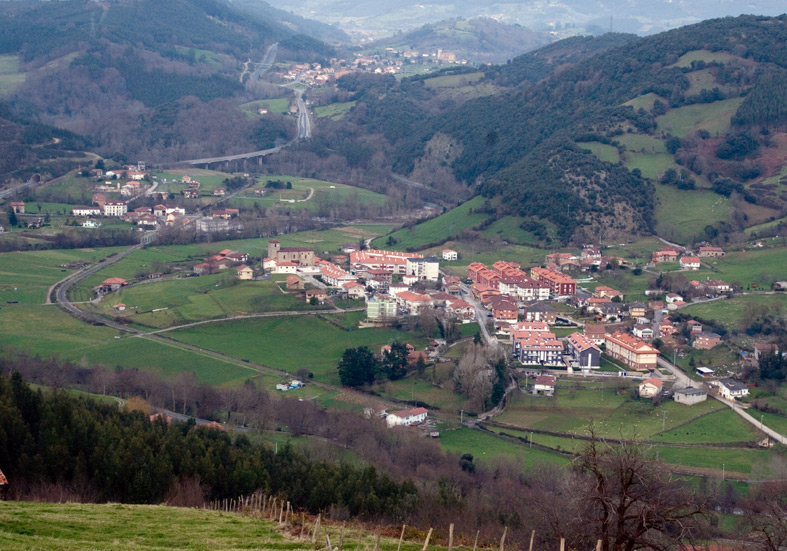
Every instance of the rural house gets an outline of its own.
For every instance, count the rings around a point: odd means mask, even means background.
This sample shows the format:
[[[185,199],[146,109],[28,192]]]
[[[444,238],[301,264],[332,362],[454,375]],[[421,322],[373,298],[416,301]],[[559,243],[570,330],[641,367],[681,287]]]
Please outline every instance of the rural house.
[[[638,388],[638,392],[640,397],[647,398],[651,398],[657,396],[661,391],[663,383],[659,378],[652,377],[639,384]]]
[[[709,382],[709,385],[717,387],[720,396],[725,399],[730,400],[747,396],[749,393],[749,389],[742,383],[729,378],[725,378]]]
[[[691,387],[675,390],[673,397],[675,402],[687,405],[692,405],[707,400],[707,392],[702,389]]]
[[[422,423],[427,419],[428,411],[422,407],[411,409],[398,411],[387,415],[386,420],[388,427],[401,426],[408,426]]]

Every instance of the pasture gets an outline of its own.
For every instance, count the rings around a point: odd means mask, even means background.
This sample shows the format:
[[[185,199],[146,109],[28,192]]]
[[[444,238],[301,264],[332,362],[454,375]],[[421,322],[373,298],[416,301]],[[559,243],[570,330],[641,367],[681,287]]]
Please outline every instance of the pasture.
[[[469,454],[473,455],[475,462],[481,465],[491,466],[502,458],[510,460],[516,460],[529,469],[540,463],[547,463],[559,465],[565,465],[569,463],[569,458],[550,452],[527,447],[518,443],[505,440],[486,432],[463,427],[457,429],[445,430],[440,433],[440,443],[444,451],[454,453],[458,455]]]
[[[639,169],[643,177],[655,180],[659,179],[666,170],[675,166],[675,161],[673,156],[667,153],[643,153],[627,151],[623,155],[624,164],[630,170]]]
[[[354,101],[348,102],[339,102],[321,106],[314,107],[314,112],[318,117],[327,118],[334,120],[339,120],[345,116],[354,106],[358,102]]]
[[[403,228],[389,235],[397,242],[391,246],[386,244],[387,235],[377,238],[373,243],[374,248],[387,248],[397,250],[419,250],[436,243],[441,243],[460,233],[462,230],[474,228],[488,218],[488,214],[473,211],[483,206],[485,198],[478,196],[443,214],[409,228]]]
[[[773,282],[784,279],[787,272],[787,246],[776,246],[767,248],[728,252],[724,257],[708,259],[708,263],[712,266],[713,270],[705,268],[691,274],[698,279],[713,278],[719,278],[729,281],[740,281],[745,289],[753,285],[752,289],[770,290]]]
[[[19,58],[15,55],[0,55],[0,95],[6,95],[11,93],[24,83],[26,79],[26,73],[19,71]]]
[[[787,307],[787,295],[766,295],[747,295],[737,296],[727,299],[689,306],[682,310],[682,312],[699,318],[716,320],[722,325],[729,330],[745,328],[758,313],[767,311],[773,308],[778,308],[784,311]]]
[[[619,162],[620,158],[617,147],[597,142],[577,142],[576,145],[583,149],[589,150],[602,161],[606,162],[615,163]]]
[[[701,129],[707,130],[713,136],[723,135],[730,130],[730,120],[742,102],[744,98],[732,98],[705,104],[694,104],[670,110],[665,114],[656,118],[658,128],[681,138],[696,130]]]
[[[729,199],[717,194],[707,191],[695,191],[679,190],[675,187],[655,184],[658,203],[656,208],[655,217],[659,222],[656,227],[657,233],[667,239],[683,243],[694,240],[702,236],[705,226],[727,219],[731,205]]]
[[[378,354],[381,346],[398,340],[410,343],[418,349],[424,349],[427,339],[394,329],[342,329],[315,315],[260,318],[223,322],[172,331],[167,334],[169,338],[292,373],[303,367],[312,371],[317,380],[332,384],[340,384],[336,369],[337,363],[345,349],[365,345]]]
[[[631,106],[635,111],[641,108],[650,111],[653,107],[655,101],[658,100],[666,103],[668,101],[653,92],[639,96],[628,101],[623,104],[625,106]]]

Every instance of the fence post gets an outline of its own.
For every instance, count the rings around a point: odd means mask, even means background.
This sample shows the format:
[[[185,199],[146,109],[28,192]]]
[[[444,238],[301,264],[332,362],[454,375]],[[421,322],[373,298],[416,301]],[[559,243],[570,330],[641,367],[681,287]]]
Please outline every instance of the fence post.
[[[473,547],[473,551],[475,551],[477,550],[477,546],[480,530],[477,530]]]
[[[303,538],[305,526],[305,513],[302,512],[301,527],[300,535],[299,539],[302,540]]]
[[[374,551],[378,551],[381,537],[381,533],[382,527],[378,528],[376,540],[375,544]]]
[[[499,550],[502,551],[504,551],[504,547],[505,539],[507,532],[507,527],[504,527],[504,531],[501,537],[500,542]]]
[[[314,526],[314,529],[312,535],[312,543],[314,544],[316,541],[317,534],[320,526],[321,514],[318,514],[318,516]]]
[[[598,541],[597,539],[596,551],[601,551],[602,549],[602,541],[600,538]]]
[[[345,531],[345,522],[342,523],[342,528],[339,542],[338,551],[342,551],[343,547]]]
[[[453,543],[454,525],[452,522],[449,526],[449,536],[448,551],[453,551]]]
[[[406,524],[403,524],[399,540],[397,548],[397,551],[401,551],[401,544],[402,546],[403,537],[405,532]]]
[[[532,530],[531,535],[529,549],[529,551],[533,551],[534,539],[535,534],[535,530]]]
[[[430,528],[425,539],[422,551],[426,551],[433,531],[433,528],[430,527]]]
[[[565,551],[565,538],[561,538],[560,541],[560,551]]]

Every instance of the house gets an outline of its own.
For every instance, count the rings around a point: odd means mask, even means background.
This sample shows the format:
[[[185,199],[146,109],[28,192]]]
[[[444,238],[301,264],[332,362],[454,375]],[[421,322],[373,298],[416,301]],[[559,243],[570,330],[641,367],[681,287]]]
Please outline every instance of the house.
[[[607,333],[606,326],[599,324],[591,324],[589,323],[584,326],[583,334],[587,339],[591,340],[594,344],[598,346],[605,343],[605,338]]]
[[[524,321],[542,321],[551,325],[555,324],[557,316],[557,311],[553,306],[540,302],[539,302],[524,306]]]
[[[214,264],[207,263],[202,263],[194,265],[193,268],[194,273],[200,275],[209,274],[217,270]]]
[[[586,369],[598,369],[600,366],[600,350],[594,342],[579,332],[575,332],[567,336],[565,340],[567,356],[570,356],[570,361],[574,367]]]
[[[666,300],[667,304],[673,304],[679,302],[683,302],[684,300],[682,296],[678,294],[674,293],[670,293],[666,295]]]
[[[701,266],[701,261],[699,257],[687,256],[682,256],[680,259],[680,268],[684,270],[699,270]]]
[[[97,219],[90,218],[82,222],[82,227],[91,228],[96,228],[101,226],[101,223],[96,220]]]
[[[285,282],[286,289],[291,290],[302,290],[305,288],[305,284],[303,280],[299,277],[295,275],[288,275],[286,279],[286,284]]]
[[[365,267],[376,269],[385,269],[396,275],[406,275],[408,266],[408,259],[418,259],[424,256],[414,253],[368,249],[364,251],[354,251],[350,253],[350,262],[351,268],[356,269]]]
[[[276,262],[271,272],[279,274],[283,273],[288,274],[286,273],[293,274],[297,272],[298,264],[294,262]]]
[[[224,197],[226,193],[224,189],[225,188],[220,188],[215,188],[213,191],[213,196],[222,197]]]
[[[397,411],[386,416],[386,422],[388,427],[401,426],[408,426],[422,423],[427,419],[428,411],[422,407],[412,409]]]
[[[369,320],[382,320],[394,318],[396,317],[398,312],[396,299],[388,295],[383,295],[377,294],[368,299],[366,305],[366,315]]]
[[[365,297],[365,286],[359,283],[352,281],[354,282],[347,282],[342,285],[342,289],[346,292],[349,298],[361,299]]]
[[[728,400],[733,400],[737,398],[746,397],[749,393],[749,389],[742,383],[729,378],[725,378],[714,381],[711,381],[709,384],[718,388],[718,391],[721,397]]]
[[[702,332],[697,335],[692,344],[694,348],[702,350],[708,350],[713,348],[721,344],[721,336],[715,333],[709,332]]]
[[[632,334],[637,337],[641,339],[648,340],[653,339],[654,335],[653,329],[650,325],[644,324],[636,324],[632,329]]]
[[[254,276],[254,272],[252,268],[244,264],[237,267],[237,274],[239,280],[253,280]]]
[[[496,320],[494,321],[509,323],[516,323],[518,318],[518,307],[516,303],[505,297],[502,296],[492,297],[489,303],[489,306],[492,312],[492,317]]]
[[[654,377],[652,377],[639,384],[638,388],[638,392],[640,397],[647,398],[651,398],[656,396],[660,393],[663,386],[663,382],[659,379]]]
[[[409,291],[403,291],[396,295],[397,302],[400,309],[407,312],[410,315],[416,315],[433,303],[429,296],[416,293]]]
[[[450,261],[456,261],[458,258],[458,254],[456,251],[449,249],[444,249],[442,252],[442,256],[443,260]]]
[[[10,202],[9,205],[15,214],[24,214],[25,212],[25,203],[23,202]]]
[[[605,337],[606,352],[609,356],[622,362],[633,369],[642,371],[655,369],[657,366],[658,350],[633,336],[622,332],[616,332]]]
[[[94,289],[100,293],[104,293],[116,291],[123,287],[128,285],[128,282],[124,279],[115,277],[104,279],[104,281]]]
[[[200,195],[200,193],[198,189],[187,189],[183,191],[183,193],[184,197],[190,199],[198,199]]]
[[[724,257],[725,253],[722,248],[718,247],[706,246],[701,246],[698,250],[698,256],[701,258],[705,258],[712,257],[710,258],[720,257]]]
[[[542,394],[547,396],[551,396],[555,393],[556,379],[554,376],[540,375],[535,378],[532,389],[533,394]]]
[[[605,286],[598,286],[593,291],[593,296],[599,298],[606,298],[613,299],[617,296],[621,301],[624,297],[623,293],[612,288]]]
[[[629,310],[629,316],[633,318],[641,318],[646,317],[647,309],[646,305],[640,302],[635,302],[628,305]]]
[[[596,306],[595,309],[597,319],[605,321],[615,321],[623,318],[624,312],[623,306],[619,303],[603,303]]]
[[[456,298],[456,299],[447,302],[445,308],[446,313],[457,318],[463,322],[469,322],[475,319],[476,313],[474,307],[464,300]]]
[[[686,388],[675,390],[674,393],[673,398],[675,402],[687,405],[692,405],[707,400],[707,392],[702,389],[691,387],[686,387]]]
[[[660,251],[652,252],[651,262],[655,264],[663,262],[674,262],[678,261],[679,253],[674,250],[665,248]]]
[[[327,299],[327,294],[325,290],[319,289],[309,289],[305,291],[304,296],[306,302],[311,304],[312,298],[315,298],[318,304],[324,304]]]
[[[690,334],[698,334],[702,332],[703,327],[701,323],[695,320],[688,320],[686,323],[687,327],[689,328]]]
[[[118,313],[122,312],[126,310],[126,305],[123,303],[119,303],[115,305],[114,304],[113,309]]]

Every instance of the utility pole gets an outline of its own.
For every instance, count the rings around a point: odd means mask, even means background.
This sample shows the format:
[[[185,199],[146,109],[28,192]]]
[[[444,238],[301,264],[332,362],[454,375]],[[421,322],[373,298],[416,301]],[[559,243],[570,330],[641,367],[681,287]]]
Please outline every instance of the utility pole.
[[[663,410],[662,430],[663,432],[665,429],[665,424],[666,410]]]

